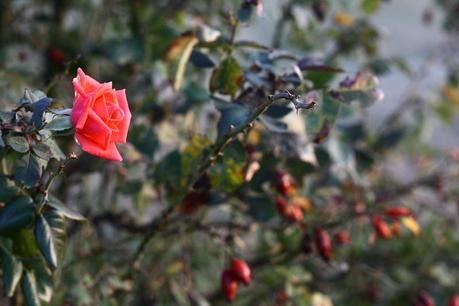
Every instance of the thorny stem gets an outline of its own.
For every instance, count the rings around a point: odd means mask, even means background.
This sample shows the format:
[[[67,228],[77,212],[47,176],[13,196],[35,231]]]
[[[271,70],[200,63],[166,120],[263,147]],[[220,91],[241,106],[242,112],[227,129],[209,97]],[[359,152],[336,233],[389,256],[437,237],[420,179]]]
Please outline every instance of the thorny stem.
[[[288,92],[283,92],[272,95],[270,95],[267,100],[257,107],[246,120],[245,123],[237,127],[233,127],[225,136],[215,142],[215,144],[211,146],[210,151],[211,153],[205,156],[201,162],[196,173],[189,178],[186,190],[192,190],[194,184],[215,162],[223,153],[224,149],[235,139],[238,134],[243,132],[251,127],[256,119],[267,110],[268,107],[272,105],[276,101],[282,99],[287,99],[292,101],[295,97],[294,95]],[[171,215],[180,203],[180,201],[177,201],[164,210],[151,224],[149,229],[143,238],[132,259],[132,264],[135,266],[140,258],[147,245],[156,234],[160,228],[164,226]]]

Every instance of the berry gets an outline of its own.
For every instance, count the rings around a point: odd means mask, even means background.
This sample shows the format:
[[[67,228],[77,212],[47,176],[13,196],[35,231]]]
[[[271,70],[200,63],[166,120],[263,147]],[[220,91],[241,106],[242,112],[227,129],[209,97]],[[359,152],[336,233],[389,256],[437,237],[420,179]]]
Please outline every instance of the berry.
[[[283,171],[279,171],[278,173],[277,171],[277,180],[276,187],[279,192],[283,195],[286,196],[294,192],[296,188],[295,189],[295,184],[293,179],[288,173]]]
[[[276,205],[278,212],[282,215],[286,215],[287,211],[288,211],[289,203],[284,198],[278,197],[276,200]]]
[[[291,205],[293,206],[289,206],[287,211],[286,214],[287,218],[291,221],[294,222],[298,222],[302,220],[303,220],[304,217],[303,212],[299,206],[295,206]]]
[[[449,306],[459,306],[459,294],[453,294],[453,295],[450,299],[448,305]]]
[[[331,240],[329,235],[327,231],[323,229],[319,228],[315,230],[315,236],[314,238],[316,247],[318,251],[321,256],[325,261],[329,261],[331,256]]]
[[[65,58],[64,52],[60,49],[56,47],[50,47],[48,50],[48,55],[50,59],[54,62],[58,64],[63,63]]]
[[[232,301],[235,299],[237,292],[237,288],[238,286],[237,281],[232,272],[232,271],[228,270],[224,270],[221,277],[221,284],[224,294],[228,301]]]
[[[236,258],[232,260],[231,265],[231,271],[235,278],[240,281],[247,285],[251,282],[252,277],[250,268],[247,263],[243,260]]]
[[[385,209],[385,213],[386,215],[393,218],[397,218],[404,217],[412,215],[412,211],[408,208],[404,207],[393,207]]]
[[[342,244],[347,244],[351,243],[351,238],[349,232],[346,230],[339,230],[335,235],[335,239],[339,244],[344,245]]]
[[[382,217],[378,216],[374,216],[372,219],[372,223],[375,230],[379,237],[384,239],[388,239],[392,238],[392,233],[390,228],[386,222],[384,221]]]
[[[413,306],[435,306],[435,302],[430,294],[423,290],[418,293],[415,303],[414,302]]]

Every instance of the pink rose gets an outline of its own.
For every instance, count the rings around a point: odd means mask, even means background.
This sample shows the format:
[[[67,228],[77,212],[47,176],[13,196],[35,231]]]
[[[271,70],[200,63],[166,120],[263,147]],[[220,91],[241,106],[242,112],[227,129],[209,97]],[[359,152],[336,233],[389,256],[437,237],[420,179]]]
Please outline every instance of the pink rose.
[[[112,89],[112,82],[104,83],[100,83],[84,73],[82,69],[78,68],[77,73],[77,77],[73,79],[73,84],[75,92],[74,104],[72,110],[71,119],[75,129],[75,136],[83,151],[106,159],[118,161],[122,160],[115,143],[125,143],[131,118],[131,115],[125,93],[125,89],[119,90]]]

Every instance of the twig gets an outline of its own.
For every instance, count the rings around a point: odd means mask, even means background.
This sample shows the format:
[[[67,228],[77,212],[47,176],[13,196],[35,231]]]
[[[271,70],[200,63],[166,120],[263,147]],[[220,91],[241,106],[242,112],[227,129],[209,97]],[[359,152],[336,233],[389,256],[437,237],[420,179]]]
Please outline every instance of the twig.
[[[215,162],[223,153],[224,149],[234,140],[236,136],[252,126],[254,121],[262,114],[266,111],[269,106],[273,104],[276,100],[285,99],[292,100],[296,97],[288,92],[283,92],[272,95],[270,95],[266,101],[257,107],[243,124],[237,127],[233,127],[227,134],[210,147],[210,154],[206,155],[198,167],[198,171],[188,179],[187,190],[192,190],[194,184]],[[132,264],[135,265],[138,261],[148,243],[156,234],[158,230],[164,226],[171,215],[180,203],[180,201],[177,201],[164,210],[155,220],[153,220],[149,226],[148,230],[142,240],[133,257]]]

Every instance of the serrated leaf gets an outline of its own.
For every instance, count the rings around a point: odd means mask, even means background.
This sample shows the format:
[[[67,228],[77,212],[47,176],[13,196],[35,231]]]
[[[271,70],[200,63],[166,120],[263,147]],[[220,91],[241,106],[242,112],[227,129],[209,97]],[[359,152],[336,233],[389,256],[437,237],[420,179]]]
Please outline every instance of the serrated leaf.
[[[29,151],[29,144],[26,138],[22,136],[12,136],[7,138],[7,143],[11,148],[17,152],[21,153],[25,153]]]
[[[27,306],[40,306],[41,304],[38,295],[37,288],[37,284],[35,276],[32,272],[26,272],[23,276],[21,282],[21,286],[24,298],[25,304]]]
[[[40,128],[42,126],[43,114],[46,109],[50,106],[53,100],[51,98],[45,97],[31,104],[31,108],[33,112],[32,119],[32,121],[36,128]]]
[[[59,116],[57,117],[43,127],[47,130],[54,132],[59,132],[71,129],[73,126],[71,122],[70,116]]]
[[[179,90],[183,81],[184,76],[187,63],[191,55],[193,48],[199,41],[195,34],[191,32],[186,32],[174,40],[169,47],[166,56],[166,60],[168,63],[169,69],[169,77],[173,83],[174,90]]]
[[[1,247],[2,260],[3,278],[3,284],[5,296],[9,297],[13,296],[15,290],[21,279],[22,274],[23,270],[23,266],[22,262],[9,252],[5,248]]]
[[[18,198],[14,201],[7,204],[5,208],[1,210],[0,215],[0,232],[13,231],[25,227],[31,223],[33,219],[34,215],[34,208],[32,202],[32,198],[23,196]]]
[[[49,195],[49,200],[48,205],[54,208],[64,215],[65,217],[69,219],[78,221],[82,221],[86,220],[86,218],[78,212],[73,210],[69,208],[63,203],[58,199],[52,195]]]
[[[42,215],[39,215],[36,220],[35,225],[35,229],[34,231],[38,246],[40,251],[46,260],[49,265],[53,268],[57,268],[57,257],[55,248],[54,243],[54,238],[50,226]]]
[[[38,183],[42,173],[42,169],[39,164],[36,158],[32,154],[28,154],[22,158],[20,166],[18,166],[14,176],[16,181],[24,184],[24,186],[28,188],[36,186]]]
[[[242,69],[237,60],[232,57],[229,57],[221,62],[219,66],[213,72],[210,81],[210,92],[218,92],[222,94],[229,95],[233,95],[237,92],[240,87],[242,83],[243,76]]]

